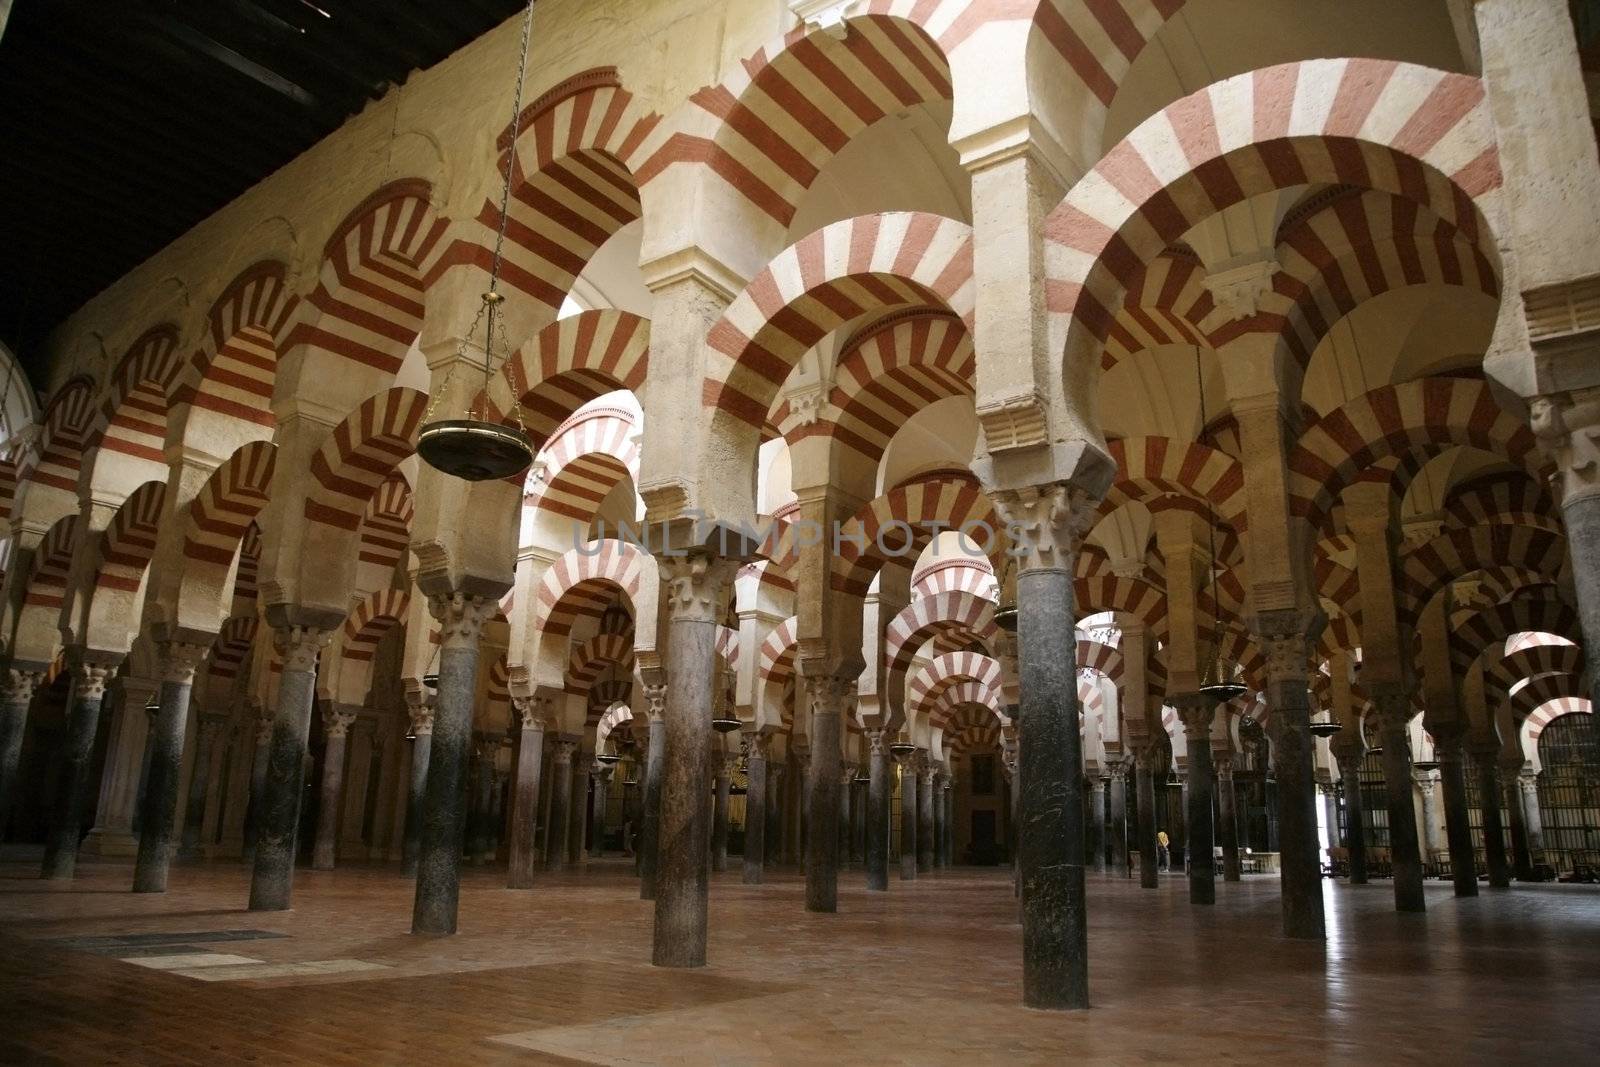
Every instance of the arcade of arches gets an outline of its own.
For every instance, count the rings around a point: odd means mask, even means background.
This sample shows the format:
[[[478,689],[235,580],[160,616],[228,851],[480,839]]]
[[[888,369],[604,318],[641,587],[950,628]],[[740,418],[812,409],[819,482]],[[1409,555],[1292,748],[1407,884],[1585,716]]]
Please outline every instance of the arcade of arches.
[[[509,123],[520,17],[409,80],[80,308],[53,335],[37,427],[6,442],[0,827],[8,847],[0,926],[23,937],[143,933],[149,983],[234,965],[285,981],[344,920],[381,937],[469,933],[518,908],[575,937],[605,937],[591,893],[603,891],[637,965],[720,970],[718,923],[744,923],[781,973],[784,946],[755,927],[806,918],[807,967],[833,936],[870,943],[887,908],[977,908],[989,933],[922,950],[982,954],[994,1005],[1087,1008],[1126,940],[1160,940],[1160,925],[1238,920],[1269,954],[1377,930],[1424,947],[1444,928],[1458,951],[1513,898],[1594,938],[1600,907],[1580,884],[1600,873],[1600,738],[1590,721],[1600,631],[1600,192],[1585,20],[1552,0],[1343,0],[1337,19],[1314,0],[544,0],[535,8],[523,112]],[[418,427],[472,405],[528,430],[538,455],[526,476],[468,484],[419,461]],[[502,279],[512,351],[488,376],[468,336],[497,229],[499,166],[513,174]],[[162,900],[200,908],[175,927],[301,937],[300,957],[265,939],[158,951]],[[1282,955],[1280,981],[1324,974],[1322,956]],[[464,940],[413,940],[443,957]],[[1242,692],[1216,694],[1217,661]],[[1550,973],[1594,972],[1593,954]],[[639,977],[641,999],[675,987]]]

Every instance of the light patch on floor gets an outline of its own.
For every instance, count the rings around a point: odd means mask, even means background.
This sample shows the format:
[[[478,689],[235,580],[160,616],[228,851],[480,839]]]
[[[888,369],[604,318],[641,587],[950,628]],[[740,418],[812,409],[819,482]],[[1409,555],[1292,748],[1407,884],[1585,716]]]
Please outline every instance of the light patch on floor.
[[[203,967],[175,970],[170,973],[209,982],[331,975],[389,969],[388,965],[354,959],[334,959],[330,960],[271,964],[258,961],[230,967]]]
[[[129,957],[123,958],[123,962],[158,970],[179,971],[220,966],[262,964],[261,960],[244,956],[221,953],[197,952],[191,953]]]

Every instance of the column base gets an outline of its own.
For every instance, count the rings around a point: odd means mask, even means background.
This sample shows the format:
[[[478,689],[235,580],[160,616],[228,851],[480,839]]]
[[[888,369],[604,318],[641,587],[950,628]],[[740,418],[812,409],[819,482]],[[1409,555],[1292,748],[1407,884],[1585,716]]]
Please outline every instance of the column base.
[[[80,856],[93,859],[130,858],[136,856],[138,848],[138,838],[130,831],[93,828],[80,845]]]

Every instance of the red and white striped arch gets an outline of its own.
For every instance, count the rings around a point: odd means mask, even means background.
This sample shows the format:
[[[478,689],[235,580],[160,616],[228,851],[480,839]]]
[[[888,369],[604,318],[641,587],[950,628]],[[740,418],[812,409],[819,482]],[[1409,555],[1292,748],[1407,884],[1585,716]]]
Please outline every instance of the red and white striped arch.
[[[995,602],[967,591],[941,593],[914,601],[896,615],[885,630],[884,655],[891,678],[906,671],[917,653],[929,640],[942,634],[968,635],[991,645],[998,632],[994,622]]]
[[[991,657],[973,652],[953,652],[936,657],[910,678],[906,691],[906,704],[909,709],[926,714],[946,689],[960,682],[973,682],[993,688],[998,693],[1001,681],[1001,667],[999,662]]]
[[[152,481],[142,485],[123,502],[102,534],[99,569],[95,577],[95,588],[136,593],[155,550],[166,490],[165,482]]]
[[[1551,673],[1536,677],[1523,686],[1511,697],[1513,714],[1519,718],[1526,717],[1555,701],[1579,699],[1589,700],[1589,691],[1578,674]]]
[[[343,659],[348,662],[370,663],[376,654],[379,641],[394,627],[406,625],[411,598],[407,590],[385,589],[372,592],[362,597],[345,621],[341,631]]]
[[[1538,598],[1519,597],[1477,612],[1452,627],[1450,650],[1452,668],[1458,678],[1465,677],[1466,672],[1479,657],[1487,653],[1494,659],[1503,657],[1506,640],[1516,634],[1531,631],[1553,634],[1576,642],[1580,635],[1576,612],[1569,605],[1547,594]]]
[[[165,443],[170,402],[182,369],[177,330],[168,324],[152,328],[135,341],[111,375],[105,400],[90,436],[89,445],[105,451],[144,460],[165,472]],[[152,470],[150,477],[159,476]]]
[[[565,687],[568,692],[586,693],[606,670],[614,668],[631,674],[634,663],[634,656],[631,638],[618,634],[600,633],[572,650],[565,675]]]
[[[259,628],[259,619],[253,615],[230,617],[223,625],[212,645],[208,673],[215,681],[225,684],[236,678],[256,638]]]
[[[649,321],[629,313],[610,309],[583,312],[549,324],[522,346],[506,363],[490,383],[484,406],[489,419],[508,423],[519,400],[523,409],[523,418],[536,445],[542,447],[560,425],[586,402],[618,389],[639,390],[648,371]]]
[[[1138,579],[1117,577],[1112,574],[1092,577],[1079,577],[1074,581],[1075,611],[1080,619],[1103,612],[1114,612],[1128,616],[1131,620],[1144,624],[1155,638],[1160,639],[1166,634],[1167,603],[1165,595],[1154,585]]]
[[[541,454],[542,478],[533,482],[524,504],[586,524],[595,518],[604,499],[625,479],[632,483],[637,481],[640,457],[636,436],[637,429],[632,413],[624,408],[601,407],[583,411],[565,421],[556,431]]]
[[[56,655],[61,643],[59,622],[69,580],[73,549],[76,541],[79,515],[74,512],[56,521],[47,531],[35,550],[16,621],[15,633],[9,651],[14,662],[47,663]]]
[[[1536,753],[1539,738],[1550,723],[1559,718],[1571,714],[1592,714],[1592,705],[1590,700],[1582,696],[1570,696],[1558,698],[1532,712],[1523,724],[1523,733],[1526,741],[1524,752],[1530,754]]]
[[[548,637],[565,637],[579,617],[599,618],[604,610],[622,595],[630,606],[638,596],[643,554],[631,544],[612,538],[589,543],[582,549],[569,549],[550,566],[538,585],[534,607],[539,633]]]
[[[1123,672],[1123,663],[1120,651],[1111,645],[1079,637],[1076,642],[1076,653],[1075,666],[1080,670],[1090,670],[1102,674],[1115,684],[1120,684]]]
[[[1182,442],[1166,437],[1150,436],[1115,440],[1108,443],[1111,455],[1118,465],[1115,480],[1100,509],[1105,515],[1136,499],[1152,512],[1181,507],[1204,517],[1212,515],[1238,533],[1248,528],[1242,464],[1227,454],[1197,442]]]
[[[202,345],[192,356],[174,395],[177,401],[268,428],[275,424],[271,406],[279,350],[298,300],[288,289],[284,264],[266,260],[246,269],[227,286],[209,311]]]
[[[17,479],[21,482],[42,484],[73,494],[77,493],[83,453],[95,424],[95,409],[93,401],[93,386],[89,378],[77,377],[68,382],[55,392],[42,415],[37,460],[24,460],[17,468]],[[11,514],[8,506],[3,514]]]
[[[791,616],[770,631],[762,643],[758,656],[758,676],[765,682],[776,680],[781,683],[792,678],[794,674],[794,653],[797,641],[797,617]]]
[[[257,597],[261,544],[260,528],[255,522],[250,522],[240,542],[231,607],[229,611],[230,616],[254,615]]]
[[[1509,524],[1493,524],[1448,530],[1410,550],[1402,559],[1400,579],[1401,608],[1409,620],[1416,620],[1432,597],[1451,583],[1475,572],[1510,567],[1531,571],[1552,581],[1558,576],[1567,559],[1567,542],[1564,536],[1539,528]]]
[[[882,310],[922,308],[952,312],[971,327],[974,307],[971,230],[965,223],[926,213],[885,213],[841,220],[811,234],[776,255],[734,300],[708,334],[708,373],[704,385],[704,404],[758,431],[764,426],[778,390],[803,354],[830,332],[863,315]]]
[[[973,711],[971,703],[961,705],[949,717],[944,729],[943,744],[946,749],[957,754],[979,753],[999,749],[1001,742],[1002,720],[992,709],[979,712]]]
[[[1130,282],[1121,304],[1108,327],[1101,359],[1101,370],[1110,370],[1120,362],[1146,349],[1169,345],[1212,346],[1204,328],[1206,320],[1215,308],[1215,299],[1203,284],[1205,271],[1198,258],[1189,253],[1168,249],[1148,263]]]
[[[1575,645],[1547,644],[1529,646],[1510,651],[1492,667],[1492,675],[1505,690],[1520,680],[1550,673],[1584,675],[1587,669],[1581,648]]]
[[[945,593],[964,592],[993,601],[998,599],[998,582],[986,557],[973,559],[957,557],[939,560],[914,572],[911,587],[912,601]]]
[[[335,428],[311,459],[312,486],[302,508],[308,522],[355,534],[374,494],[401,462],[414,452],[417,438],[428,404],[428,395],[409,388],[390,388],[367,399]]]
[[[1486,382],[1457,378],[1426,378],[1373,390],[1331,411],[1304,429],[1288,461],[1292,512],[1321,526],[1345,487],[1374,473],[1389,481],[1384,461],[1404,460],[1410,470],[1416,469],[1418,456],[1460,445],[1483,449],[1538,474],[1541,466],[1535,438],[1525,422],[1501,407]]]
[[[975,706],[984,708],[988,719],[993,722],[997,731],[1007,722],[1002,711],[1003,701],[1000,686],[969,679],[956,681],[941,688],[937,696],[931,698],[920,708],[927,716],[930,726],[945,731],[947,744],[949,734],[964,718],[963,712]]]
[[[976,480],[963,472],[960,476],[937,477],[900,486],[868,503],[840,528],[838,550],[832,557],[832,587],[853,595],[866,595],[875,576],[889,559],[915,560],[932,540],[934,527],[925,524],[937,523],[948,529],[968,531],[970,542],[988,554],[992,570],[997,568],[1002,548],[1002,524]]]
[[[738,666],[740,651],[739,635],[737,630],[728,626],[718,626],[714,646],[716,655],[720,658],[727,669],[734,670]]]
[[[1454,487],[1447,494],[1444,512],[1448,523],[1467,527],[1491,523],[1512,523],[1540,528],[1560,533],[1564,528],[1549,490],[1525,471],[1497,471]]]
[[[1353,184],[1404,196],[1423,204],[1481,246],[1492,242],[1482,216],[1495,214],[1501,177],[1483,85],[1478,79],[1391,61],[1335,58],[1274,66],[1221,81],[1179,100],[1146,120],[1101,159],[1046,221],[1047,304],[1067,342],[1068,362],[1098,360],[1117,310],[1147,264],[1206,217],[1253,196],[1303,185]]]
[[[209,577],[220,578],[217,567],[224,573],[230,567],[243,538],[268,500],[275,468],[276,447],[268,441],[255,441],[243,446],[212,473],[188,508],[183,552],[188,571],[197,575],[203,570]]]
[[[358,579],[358,588],[376,588],[368,582],[382,583],[386,576],[390,576],[408,551],[411,522],[414,515],[414,501],[410,487],[403,474],[395,469],[381,482],[368,503],[361,523],[358,562],[367,573]]]
[[[370,369],[380,380],[396,373],[423,324],[425,286],[439,268],[447,222],[435,214],[431,204],[432,189],[426,181],[407,179],[388,184],[372,193],[348,215],[326,243],[315,287],[299,309],[282,347],[304,346],[331,355],[334,362],[319,366],[310,373],[349,373],[352,367]]]

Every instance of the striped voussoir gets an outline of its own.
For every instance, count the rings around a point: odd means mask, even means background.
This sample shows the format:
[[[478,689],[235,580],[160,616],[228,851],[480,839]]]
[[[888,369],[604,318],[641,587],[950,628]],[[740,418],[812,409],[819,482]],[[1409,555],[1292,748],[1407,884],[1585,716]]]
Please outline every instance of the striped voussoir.
[[[869,502],[840,527],[838,551],[832,555],[832,588],[853,595],[866,595],[876,574],[891,559],[915,561],[933,537],[935,523],[952,530],[965,530],[971,543],[987,554],[992,570],[998,570],[1001,561],[1003,525],[974,477],[966,475],[915,481],[895,489]]]
[[[930,726],[948,733],[957,723],[963,712],[979,706],[998,729],[1003,722],[1001,690],[999,686],[972,679],[962,679],[944,685],[917,708],[926,718]]]
[[[1398,62],[1362,59],[1334,59],[1285,64],[1226,79],[1185,97],[1145,120],[1078,182],[1046,220],[1047,305],[1068,345],[1069,359],[1098,358],[1126,293],[1151,261],[1208,216],[1255,196],[1303,185],[1340,184],[1369,188],[1416,200],[1481,247],[1492,243],[1483,219],[1496,216],[1501,175],[1483,85],[1478,79]]]
[[[1306,427],[1288,460],[1291,513],[1309,520],[1315,530],[1323,526],[1345,487],[1363,479],[1387,461],[1439,452],[1451,446],[1470,446],[1494,453],[1538,476],[1542,467],[1535,437],[1525,422],[1503,409],[1486,382],[1467,379],[1430,377],[1378,388],[1351,400]]]
[[[1121,304],[1108,326],[1101,358],[1101,369],[1106,371],[1143,350],[1169,345],[1181,345],[1213,347],[1204,327],[1216,306],[1212,293],[1204,286],[1205,270],[1198,258],[1186,250],[1168,249],[1151,260],[1130,282]]]
[[[89,438],[89,446],[146,460],[165,468],[165,445],[169,407],[182,369],[182,360],[178,353],[179,334],[171,324],[150,328],[132,344],[112,374],[106,396]]]
[[[346,619],[341,630],[343,660],[365,663],[370,662],[375,655],[380,640],[395,627],[406,625],[411,602],[411,595],[407,590],[385,589],[372,592],[362,597]]]
[[[1502,522],[1535,527],[1561,534],[1564,526],[1556,516],[1554,499],[1547,486],[1523,470],[1496,472],[1471,479],[1452,487],[1446,496],[1444,515],[1447,523],[1467,527]]]
[[[258,525],[253,521],[247,528],[240,542],[230,615],[245,615],[253,612],[258,593],[258,577],[261,548],[261,537]]]
[[[1314,559],[1312,569],[1312,585],[1318,596],[1335,606],[1341,614],[1351,617],[1359,627],[1361,612],[1359,576],[1355,570],[1344,566],[1332,559],[1319,554]]]
[[[884,640],[884,654],[890,679],[897,678],[910,668],[912,660],[929,640],[946,633],[969,635],[991,645],[998,632],[994,622],[995,601],[970,591],[953,591],[940,593],[914,601],[898,613],[887,627]]]
[[[636,483],[640,459],[636,424],[630,411],[620,408],[602,407],[587,410],[562,422],[539,456],[544,477],[535,481],[524,503],[573,520],[585,531],[606,498],[624,479]]]
[[[299,299],[289,292],[284,264],[266,260],[247,269],[228,285],[210,310],[202,345],[192,356],[175,391],[173,400],[270,428],[275,424],[271,406],[279,350]]]
[[[732,627],[722,625],[717,627],[714,648],[715,654],[721,661],[723,666],[730,671],[736,670],[739,662],[740,646],[738,631]]]
[[[241,447],[209,476],[188,508],[182,554],[187,561],[227,568],[231,565],[246,532],[267,502],[276,462],[276,446],[266,441],[255,441]]]
[[[607,669],[612,667],[631,673],[634,663],[633,645],[631,639],[615,634],[599,633],[571,651],[565,675],[565,687],[567,692],[586,693]]]
[[[621,595],[631,607],[638,595],[643,555],[633,544],[614,539],[603,539],[567,550],[545,573],[538,587],[533,608],[540,634],[552,637],[565,637],[579,617],[598,618]]]
[[[489,384],[487,397],[476,398],[490,421],[513,422],[516,405],[522,403],[522,417],[536,446],[542,448],[559,426],[582,405],[603,394],[622,389],[639,391],[648,370],[649,321],[630,313],[608,309],[582,312],[545,326],[508,359]]]
[[[1131,501],[1138,501],[1152,512],[1171,509],[1188,510],[1202,517],[1214,516],[1237,534],[1248,528],[1242,464],[1232,456],[1197,442],[1183,442],[1160,436],[1145,436],[1109,441],[1109,450],[1118,467],[1115,480],[1100,508],[1105,515]]]
[[[997,713],[992,709],[976,710],[972,704],[966,704],[959,707],[949,718],[942,741],[946,748],[958,754],[982,753],[996,749],[1000,746],[1002,722]]]
[[[49,610],[60,608],[63,603],[78,526],[78,514],[74,513],[57,520],[46,532],[35,551],[23,601],[25,606]]]
[[[353,533],[358,530],[370,500],[400,462],[414,453],[419,430],[428,407],[428,395],[410,388],[391,388],[370,397],[335,427],[311,459],[312,486],[302,507],[306,521]]]
[[[1324,657],[1330,657],[1340,651],[1353,651],[1360,647],[1359,616],[1334,609],[1327,612],[1327,620],[1319,637],[1318,654]]]
[[[803,355],[827,334],[861,316],[877,311],[924,308],[953,313],[971,327],[974,307],[971,230],[966,224],[926,212],[896,212],[855,217],[827,225],[777,254],[731,303],[707,335],[708,373],[704,385],[704,403],[757,430],[764,425],[779,388]]]
[[[1568,644],[1544,644],[1524,647],[1508,652],[1505,657],[1492,664],[1487,677],[1498,685],[1503,693],[1519,682],[1546,674],[1568,674],[1582,677],[1588,674],[1581,647]]]
[[[1460,576],[1455,587],[1457,594],[1449,619],[1451,627],[1457,625],[1474,611],[1493,606],[1520,597],[1554,595],[1557,591],[1557,578],[1554,574],[1515,564],[1508,564],[1480,569]]]
[[[1401,607],[1407,619],[1414,622],[1432,597],[1447,586],[1478,571],[1506,567],[1523,568],[1553,582],[1566,562],[1567,544],[1565,536],[1535,527],[1499,523],[1449,530],[1413,548],[1402,558],[1400,583]]]
[[[1592,714],[1592,705],[1589,699],[1581,695],[1560,697],[1529,713],[1523,728],[1524,735],[1528,743],[1524,748],[1536,750],[1539,737],[1551,722],[1563,716],[1571,714]]]
[[[975,559],[962,557],[942,559],[915,571],[912,578],[911,591],[913,601],[952,592],[966,592],[993,601],[998,599],[998,584],[987,558],[981,556]]]
[[[1589,692],[1578,675],[1566,674],[1546,674],[1530,681],[1511,697],[1513,716],[1518,719],[1524,719],[1555,702],[1590,701]]]
[[[1154,640],[1163,639],[1167,631],[1167,599],[1157,586],[1139,579],[1119,577],[1107,574],[1093,577],[1078,577],[1074,583],[1075,613],[1080,618],[1103,612],[1113,612],[1129,616],[1131,621],[1144,624]]]
[[[764,639],[759,650],[757,667],[760,678],[765,682],[776,681],[781,683],[792,679],[795,669],[794,657],[797,640],[797,617],[791,616],[772,629]]]
[[[625,676],[615,676],[601,679],[593,684],[589,691],[586,725],[594,724],[605,714],[619,707],[625,707],[633,697],[633,678]]]
[[[1123,662],[1121,654],[1116,647],[1100,642],[1080,637],[1076,640],[1075,659],[1076,669],[1092,671],[1102,674],[1114,683],[1120,683],[1123,675]]]
[[[76,378],[57,390],[43,413],[36,460],[26,451],[19,453],[20,462],[13,467],[12,494],[18,481],[37,483],[76,494],[84,451],[95,425],[94,391],[92,382],[86,378]],[[10,501],[6,501],[4,515],[11,515]]]
[[[501,651],[490,665],[485,693],[486,701],[489,710],[488,721],[492,723],[500,723],[508,721],[510,704],[509,669],[506,654]]]
[[[152,480],[139,487],[120,506],[101,536],[99,559],[100,565],[95,577],[95,588],[135,593],[139,590],[146,569],[156,549],[158,528],[166,495],[166,483]]]
[[[914,674],[909,681],[906,692],[906,701],[908,709],[926,713],[930,705],[949,687],[960,682],[973,682],[992,687],[998,692],[1001,679],[1001,667],[999,661],[989,656],[971,652],[955,652],[936,657]]]
[[[1476,612],[1461,622],[1453,625],[1450,640],[1450,654],[1453,673],[1457,679],[1463,679],[1476,660],[1487,654],[1493,659],[1502,658],[1505,653],[1505,644],[1513,635],[1530,631],[1555,635],[1576,643],[1580,636],[1577,615],[1572,607],[1551,593],[1537,597],[1519,597]]]
[[[414,500],[410,487],[402,473],[396,469],[389,474],[374,493],[366,508],[360,528],[359,563],[373,568],[379,574],[391,573],[408,551],[411,522],[414,516]]]
[[[433,212],[429,183],[408,178],[382,187],[358,205],[333,233],[325,247],[315,287],[296,310],[282,349],[305,346],[383,375],[395,375],[423,324],[425,286],[437,269],[448,223]],[[327,371],[338,373],[337,361]]]
[[[209,675],[218,682],[226,683],[236,678],[242,665],[252,646],[259,630],[260,620],[255,614],[231,617],[225,621],[214,642],[210,654]]]

